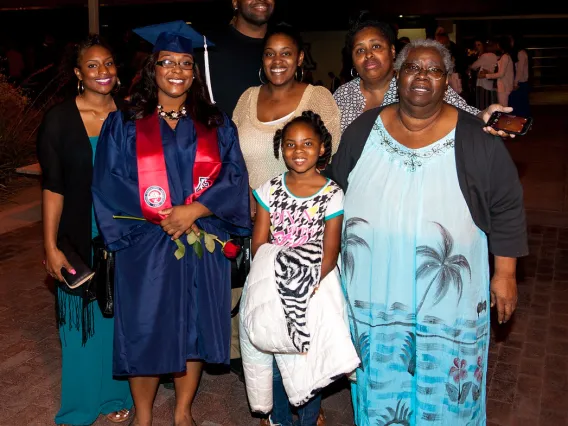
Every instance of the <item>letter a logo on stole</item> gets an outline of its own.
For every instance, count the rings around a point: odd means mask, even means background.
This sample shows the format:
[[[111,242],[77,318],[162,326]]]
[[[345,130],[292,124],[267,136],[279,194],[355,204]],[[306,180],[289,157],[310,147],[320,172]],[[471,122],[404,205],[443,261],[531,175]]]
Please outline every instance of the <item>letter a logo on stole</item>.
[[[195,192],[198,192],[205,189],[210,187],[211,185],[211,180],[207,177],[199,177],[199,182],[195,190]]]

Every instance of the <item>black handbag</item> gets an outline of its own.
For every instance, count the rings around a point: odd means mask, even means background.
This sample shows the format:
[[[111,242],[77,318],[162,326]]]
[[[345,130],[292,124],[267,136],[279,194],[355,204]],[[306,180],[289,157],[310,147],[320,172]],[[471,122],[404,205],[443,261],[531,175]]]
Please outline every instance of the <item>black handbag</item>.
[[[251,238],[247,237],[231,236],[230,239],[242,248],[236,258],[231,260],[231,288],[243,288],[250,270]]]
[[[251,257],[251,237],[244,237],[230,236],[233,241],[241,246],[241,250],[235,259],[231,260],[231,287],[232,289],[244,287],[250,269]],[[241,299],[240,298],[231,312],[231,318],[234,318],[239,312]]]
[[[92,240],[93,248],[93,268],[95,272],[93,280],[96,294],[96,298],[103,316],[109,318],[113,317],[114,313],[114,284],[115,262],[115,253],[106,250],[102,237],[98,236]]]

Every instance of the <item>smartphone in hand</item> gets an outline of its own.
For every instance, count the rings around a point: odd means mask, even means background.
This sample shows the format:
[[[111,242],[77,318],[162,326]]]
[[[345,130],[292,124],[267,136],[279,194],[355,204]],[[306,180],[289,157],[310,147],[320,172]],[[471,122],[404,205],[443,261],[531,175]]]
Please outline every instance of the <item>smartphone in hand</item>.
[[[488,120],[487,125],[498,131],[501,130],[509,134],[522,135],[526,134],[532,125],[533,120],[532,117],[525,117],[517,116],[499,111],[495,111]]]

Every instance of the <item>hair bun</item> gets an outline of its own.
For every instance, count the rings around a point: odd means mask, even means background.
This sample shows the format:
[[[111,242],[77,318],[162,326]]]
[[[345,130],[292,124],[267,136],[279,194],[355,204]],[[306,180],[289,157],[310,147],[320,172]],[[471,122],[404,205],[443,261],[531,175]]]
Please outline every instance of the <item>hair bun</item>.
[[[311,120],[317,120],[322,118],[316,113],[310,110],[306,110],[302,112],[302,117],[305,117]]]

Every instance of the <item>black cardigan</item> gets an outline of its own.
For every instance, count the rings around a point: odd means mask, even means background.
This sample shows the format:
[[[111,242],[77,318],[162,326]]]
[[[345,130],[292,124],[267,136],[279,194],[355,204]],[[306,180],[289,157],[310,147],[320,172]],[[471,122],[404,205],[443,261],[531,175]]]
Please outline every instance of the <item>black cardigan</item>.
[[[91,264],[91,221],[92,203],[91,188],[93,169],[93,154],[88,136],[74,97],[50,109],[45,115],[39,130],[37,141],[37,155],[42,171],[42,188],[64,196],[64,203],[58,231],[58,241],[65,236],[87,264]]]
[[[523,192],[516,168],[503,142],[497,137],[489,135],[482,130],[483,122],[478,118],[462,110],[458,110],[458,118],[455,137],[455,154],[458,179],[461,190],[475,224],[488,235],[489,247],[494,255],[506,257],[520,257],[528,254],[527,233],[523,200]],[[380,107],[363,112],[343,133],[339,147],[325,173],[334,180],[346,191],[348,186],[348,177],[360,158],[369,135],[377,118],[384,107]]]

